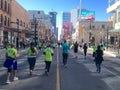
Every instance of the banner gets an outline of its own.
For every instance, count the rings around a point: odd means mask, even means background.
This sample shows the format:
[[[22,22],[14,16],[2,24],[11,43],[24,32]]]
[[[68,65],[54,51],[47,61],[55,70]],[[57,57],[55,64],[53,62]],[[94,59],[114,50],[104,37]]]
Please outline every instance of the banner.
[[[85,20],[95,20],[95,11],[91,11],[84,9],[80,10],[82,11],[79,10],[78,15],[78,19]]]

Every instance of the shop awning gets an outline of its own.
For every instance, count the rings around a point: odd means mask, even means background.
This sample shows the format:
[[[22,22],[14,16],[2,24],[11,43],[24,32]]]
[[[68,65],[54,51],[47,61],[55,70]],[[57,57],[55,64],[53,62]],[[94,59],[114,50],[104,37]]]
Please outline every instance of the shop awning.
[[[113,30],[108,30],[108,32],[110,32],[113,33],[111,32],[115,33],[120,32],[120,29],[111,29]]]

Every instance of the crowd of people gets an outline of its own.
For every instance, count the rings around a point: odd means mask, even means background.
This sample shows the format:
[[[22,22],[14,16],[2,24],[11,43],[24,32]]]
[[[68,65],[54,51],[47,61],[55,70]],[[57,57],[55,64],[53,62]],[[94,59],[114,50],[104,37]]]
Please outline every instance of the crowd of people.
[[[64,41],[60,43],[59,41],[56,45],[56,43],[51,42],[53,43],[45,42],[40,42],[38,43],[38,47],[36,47],[34,43],[31,43],[29,47],[27,47],[27,56],[28,56],[27,60],[28,62],[30,75],[32,75],[33,72],[35,67],[37,55],[38,55],[38,50],[44,49],[43,50],[45,65],[45,74],[48,75],[49,75],[51,64],[53,60],[54,50],[55,46],[58,45],[59,48],[61,45],[62,49],[63,63],[64,67],[67,67],[68,58],[69,54],[69,49],[73,49],[74,53],[74,58],[78,59],[78,55],[79,47],[81,50],[81,48],[83,49],[84,57],[86,60],[87,52],[88,48],[87,43],[82,44],[84,45],[79,45],[77,41],[71,44],[69,43],[65,40]],[[18,50],[14,47],[16,46],[12,44],[8,44],[6,48],[6,58],[4,63],[3,66],[7,68],[7,75],[6,79],[7,78],[6,82],[7,84],[11,83],[10,80],[10,78],[12,70],[13,70],[13,79],[14,81],[20,79],[17,76],[17,66],[18,68],[17,61],[17,57],[19,57]],[[97,68],[97,70],[96,71],[100,73],[101,71],[101,66],[103,59],[104,61],[103,57],[104,53],[103,52],[105,49],[103,45],[99,46],[101,45],[96,46],[94,45],[92,46],[93,50],[93,55],[95,64]]]

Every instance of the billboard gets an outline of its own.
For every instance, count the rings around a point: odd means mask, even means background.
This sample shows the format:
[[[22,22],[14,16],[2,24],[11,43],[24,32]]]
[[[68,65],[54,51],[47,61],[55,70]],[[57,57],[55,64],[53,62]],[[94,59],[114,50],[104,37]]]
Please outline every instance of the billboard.
[[[63,22],[62,28],[65,36],[67,37],[68,36],[71,34],[72,24],[71,22]]]
[[[80,10],[82,11],[79,10],[78,14],[78,18],[82,20],[95,20],[95,11],[91,11],[84,9]]]

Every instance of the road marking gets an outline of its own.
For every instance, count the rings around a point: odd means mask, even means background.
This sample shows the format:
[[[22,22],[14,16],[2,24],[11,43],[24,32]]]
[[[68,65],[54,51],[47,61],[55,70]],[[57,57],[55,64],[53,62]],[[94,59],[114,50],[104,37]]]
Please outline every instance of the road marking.
[[[59,67],[59,59],[58,61],[59,55],[58,56],[59,52],[58,54],[58,47],[57,49],[57,65],[56,74],[57,72],[56,77],[56,90],[60,90],[60,80]]]

